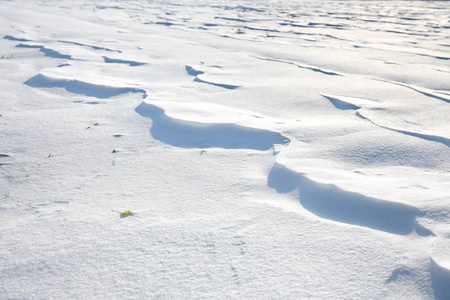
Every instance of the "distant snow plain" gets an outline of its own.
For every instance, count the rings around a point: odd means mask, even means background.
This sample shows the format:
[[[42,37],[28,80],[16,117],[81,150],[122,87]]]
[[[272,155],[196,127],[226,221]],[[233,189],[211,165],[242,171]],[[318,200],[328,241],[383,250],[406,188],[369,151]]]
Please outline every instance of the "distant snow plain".
[[[145,1],[0,0],[0,192],[1,202],[0,299],[450,299],[450,6],[448,1],[248,1],[166,0]],[[120,212],[131,210],[134,214],[122,217]]]

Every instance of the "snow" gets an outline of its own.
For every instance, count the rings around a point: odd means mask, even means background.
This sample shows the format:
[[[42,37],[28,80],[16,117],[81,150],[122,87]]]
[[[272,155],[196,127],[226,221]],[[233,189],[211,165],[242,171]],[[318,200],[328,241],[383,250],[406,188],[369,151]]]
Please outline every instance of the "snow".
[[[0,2],[0,195],[1,199],[0,299],[158,299],[450,299],[450,123],[450,8],[447,1],[336,1],[252,1],[160,0],[150,1],[13,0]]]

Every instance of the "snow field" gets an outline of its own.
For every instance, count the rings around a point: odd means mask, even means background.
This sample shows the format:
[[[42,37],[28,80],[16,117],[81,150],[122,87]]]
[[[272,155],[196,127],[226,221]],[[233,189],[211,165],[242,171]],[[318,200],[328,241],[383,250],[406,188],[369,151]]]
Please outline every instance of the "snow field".
[[[215,299],[300,299],[448,299],[450,278],[449,253],[449,116],[450,85],[448,9],[443,2],[415,2],[405,8],[401,1],[306,1],[218,2],[213,5],[204,1],[101,1],[89,2],[65,1],[0,1],[1,49],[0,153],[1,241],[1,298],[74,299],[110,298]],[[133,215],[122,217],[119,212],[133,210]]]

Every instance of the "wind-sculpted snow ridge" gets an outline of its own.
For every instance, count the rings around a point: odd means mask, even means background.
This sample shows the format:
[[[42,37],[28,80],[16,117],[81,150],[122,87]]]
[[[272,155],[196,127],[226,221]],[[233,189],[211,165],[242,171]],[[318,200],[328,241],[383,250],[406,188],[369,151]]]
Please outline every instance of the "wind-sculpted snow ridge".
[[[426,57],[433,58],[440,60],[450,60],[450,56],[447,56],[429,51],[420,50],[403,47],[401,47],[389,45],[367,44],[353,43],[353,46],[357,48],[364,47],[372,49],[383,50],[387,50],[387,51],[404,53],[410,55],[417,55]],[[402,32],[392,32],[395,33],[404,33]]]
[[[238,88],[240,87],[236,85],[225,84],[212,82],[210,81],[204,80],[198,77],[205,72],[197,70],[192,67],[188,65],[185,66],[186,71],[189,75],[194,76],[194,82],[204,83],[207,84],[223,88],[231,90]]]
[[[286,64],[294,65],[302,69],[305,69],[320,73],[327,75],[338,76],[343,76],[343,75],[336,72],[327,70],[320,68],[312,66],[305,65],[283,60],[267,58],[262,57],[254,56],[255,58],[268,61],[281,63]]]
[[[95,50],[103,50],[109,52],[113,52],[122,53],[122,51],[118,50],[114,50],[109,48],[97,46],[92,45],[83,43],[76,42],[63,40],[61,40],[57,41],[61,43],[72,44],[78,46],[80,46],[94,49]]]
[[[197,75],[204,74],[204,72],[199,70],[194,69],[192,66],[186,65],[185,68],[188,74],[192,76],[196,77]]]
[[[134,93],[143,93],[143,98],[147,98],[147,94],[145,90],[137,88],[108,86],[104,85],[94,84],[73,79],[52,78],[42,74],[39,74],[27,80],[24,84],[25,84],[31,87],[40,88],[63,88],[67,91],[75,94],[79,94],[91,97],[102,99],[110,98],[118,95],[131,92]]]
[[[59,52],[45,47],[40,45],[30,44],[26,44],[23,43],[19,44],[15,47],[22,48],[36,48],[40,50],[40,51],[44,53],[44,55],[52,58],[67,59],[72,59],[72,56],[70,55],[66,55]]]
[[[163,25],[169,27],[175,25],[174,23],[170,22],[161,21],[159,22],[154,23],[157,25]]]
[[[450,269],[442,267],[438,264],[431,257],[431,273],[432,285],[434,292],[434,296],[436,300],[448,300],[448,296],[450,295],[450,287],[448,283],[450,282]]]
[[[351,99],[348,97],[342,97],[324,94],[322,94],[323,97],[327,99],[337,108],[343,110],[356,110],[360,109],[363,104],[371,104],[369,103],[373,101],[357,98],[351,98],[354,101],[350,101],[347,99]]]
[[[416,223],[416,218],[425,214],[418,209],[408,205],[386,201],[343,190],[334,185],[315,182],[304,175],[290,170],[282,164],[276,163],[270,172],[268,179],[268,186],[274,188],[280,193],[288,193],[298,188],[300,195],[300,202],[303,207],[317,216],[339,222],[361,226],[400,235],[406,235],[410,233],[414,230]]]
[[[232,90],[237,88],[240,86],[235,85],[225,84],[212,82],[201,79],[197,76],[194,80],[196,82],[203,83],[219,87],[226,89],[228,89]]]
[[[440,93],[433,91],[429,89],[418,87],[398,82],[380,79],[373,79],[376,80],[393,84],[405,87],[409,89],[413,90],[426,96],[434,98],[445,101],[445,102],[450,103],[450,96],[448,96],[444,95],[445,91],[444,93]]]
[[[431,264],[430,268],[432,283],[434,294],[436,300],[447,300],[450,294],[450,285],[448,284],[450,281],[450,259],[449,255],[450,251],[450,242],[448,239],[438,238],[434,244],[434,248],[431,254]]]
[[[246,127],[230,123],[202,123],[173,118],[167,115],[163,109],[147,102],[142,102],[135,110],[140,114],[153,120],[152,126],[150,131],[153,138],[173,146],[184,148],[210,148],[241,149],[268,150],[276,144],[284,144],[289,143],[289,139],[279,133],[261,129]]]
[[[433,135],[431,134],[427,134],[411,131],[399,129],[381,125],[376,123],[362,114],[360,111],[356,111],[355,115],[359,117],[362,119],[367,120],[373,124],[381,128],[387,129],[393,131],[407,135],[415,137],[434,142],[442,143],[448,147],[450,147],[450,139],[442,136]]]
[[[5,34],[4,39],[14,41],[27,42],[31,41],[31,40],[20,38],[15,37],[10,35],[6,35]]]
[[[145,65],[145,63],[129,60],[116,59],[105,57],[107,56],[103,56],[105,63],[114,63],[123,64],[127,64],[130,66],[138,66]]]
[[[441,143],[449,147],[450,147],[450,139],[443,136],[417,132],[405,129],[397,128],[380,124],[376,122],[370,118],[364,115],[360,108],[365,108],[370,109],[379,108],[383,105],[375,101],[372,101],[364,99],[348,97],[330,95],[322,94],[323,97],[327,99],[337,108],[343,110],[356,110],[355,115],[360,118],[366,120],[375,125],[381,128],[389,130],[411,136],[430,141],[435,142]]]

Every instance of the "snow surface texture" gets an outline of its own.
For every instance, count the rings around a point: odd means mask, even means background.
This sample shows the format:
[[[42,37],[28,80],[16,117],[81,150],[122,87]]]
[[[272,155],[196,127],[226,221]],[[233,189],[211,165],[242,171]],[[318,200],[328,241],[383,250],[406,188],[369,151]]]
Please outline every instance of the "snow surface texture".
[[[0,2],[0,129],[1,299],[306,299],[450,299],[450,10],[449,1],[244,1],[171,0],[139,1],[12,0]],[[120,216],[122,211],[133,211],[132,215]]]

